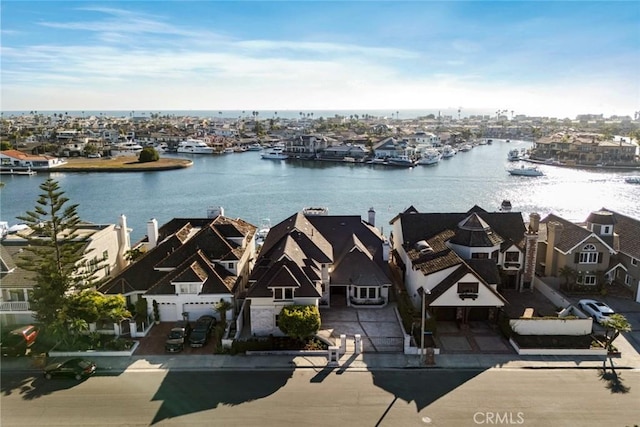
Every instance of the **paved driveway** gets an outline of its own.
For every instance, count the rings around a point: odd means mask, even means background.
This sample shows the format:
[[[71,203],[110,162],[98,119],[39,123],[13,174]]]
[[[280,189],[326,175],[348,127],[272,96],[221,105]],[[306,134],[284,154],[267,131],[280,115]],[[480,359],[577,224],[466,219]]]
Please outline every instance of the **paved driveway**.
[[[339,345],[340,334],[345,334],[347,338],[347,351],[351,352],[353,348],[353,339],[356,334],[360,334],[363,340],[363,351],[381,351],[386,352],[403,350],[403,341],[404,337],[395,310],[395,304],[390,304],[382,308],[370,308],[336,307],[321,309],[321,328],[320,335]]]

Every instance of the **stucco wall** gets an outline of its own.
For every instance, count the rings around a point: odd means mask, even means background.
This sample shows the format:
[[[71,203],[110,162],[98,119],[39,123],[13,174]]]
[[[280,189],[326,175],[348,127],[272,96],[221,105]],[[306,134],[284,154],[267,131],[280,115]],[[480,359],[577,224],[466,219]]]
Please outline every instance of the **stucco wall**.
[[[530,319],[512,319],[509,323],[514,332],[520,335],[561,335],[580,336],[590,334],[592,329],[592,318],[582,319],[566,319],[532,318]]]

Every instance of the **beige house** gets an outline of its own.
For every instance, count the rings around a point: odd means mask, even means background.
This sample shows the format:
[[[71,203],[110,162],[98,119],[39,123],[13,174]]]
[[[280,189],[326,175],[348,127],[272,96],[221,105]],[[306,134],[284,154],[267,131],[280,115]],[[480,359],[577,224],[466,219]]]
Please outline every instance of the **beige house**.
[[[0,320],[3,325],[26,324],[34,321],[35,312],[31,308],[29,302],[29,294],[34,285],[35,278],[34,273],[25,270],[17,266],[21,254],[29,243],[24,236],[34,233],[30,228],[24,228],[16,232],[7,232],[2,238],[0,245]],[[103,225],[93,224],[81,224],[76,232],[82,238],[87,238],[85,251],[86,255],[83,261],[88,269],[94,269],[93,277],[97,282],[125,268],[127,262],[124,256],[130,245],[129,240],[129,231],[126,224],[126,218],[123,214],[118,225],[114,224]],[[97,270],[93,266],[99,265],[103,267]]]

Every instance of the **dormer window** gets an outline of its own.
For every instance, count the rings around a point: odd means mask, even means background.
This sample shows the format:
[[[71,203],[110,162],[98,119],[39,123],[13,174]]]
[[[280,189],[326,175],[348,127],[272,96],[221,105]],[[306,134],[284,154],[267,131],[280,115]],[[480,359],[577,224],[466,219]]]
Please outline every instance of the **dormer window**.
[[[293,300],[293,288],[275,288],[273,289],[274,295],[274,300]]]
[[[200,291],[202,285],[198,283],[181,283],[177,284],[177,292],[180,294],[198,294]]]
[[[478,297],[479,287],[479,282],[458,282],[458,292],[459,298],[463,300],[467,298],[470,298],[474,300]]]

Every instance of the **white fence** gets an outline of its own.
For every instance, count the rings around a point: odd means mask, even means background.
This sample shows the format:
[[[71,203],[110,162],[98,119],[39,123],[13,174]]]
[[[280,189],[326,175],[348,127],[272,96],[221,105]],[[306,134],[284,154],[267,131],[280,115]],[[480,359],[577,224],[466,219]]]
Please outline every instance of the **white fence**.
[[[520,335],[562,335],[581,336],[590,334],[592,330],[592,318],[583,319],[579,318],[570,319],[560,318],[529,318],[527,319],[511,319],[509,323],[513,331]]]

